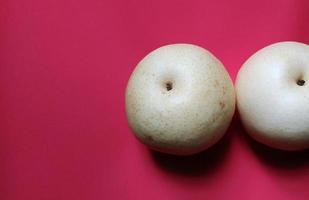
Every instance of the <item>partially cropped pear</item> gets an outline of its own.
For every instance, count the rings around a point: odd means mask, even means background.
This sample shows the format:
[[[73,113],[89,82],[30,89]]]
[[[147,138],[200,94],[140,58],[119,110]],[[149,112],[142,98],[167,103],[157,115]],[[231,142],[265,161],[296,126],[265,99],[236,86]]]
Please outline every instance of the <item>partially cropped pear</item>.
[[[269,46],[262,49],[249,58],[244,64],[238,74],[236,83],[237,103],[241,119],[247,131],[253,138],[262,143],[271,147],[286,150],[300,150],[309,148],[309,46],[298,42],[281,42]]]

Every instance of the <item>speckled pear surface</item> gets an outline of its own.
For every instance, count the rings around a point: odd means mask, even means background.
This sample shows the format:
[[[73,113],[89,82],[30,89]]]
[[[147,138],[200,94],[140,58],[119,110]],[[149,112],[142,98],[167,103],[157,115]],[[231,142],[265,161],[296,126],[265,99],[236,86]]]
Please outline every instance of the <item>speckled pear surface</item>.
[[[213,145],[223,136],[231,121],[235,108],[235,96],[232,82],[227,72],[221,62],[208,51],[198,46],[187,44],[175,44],[161,47],[155,50],[142,59],[136,67],[129,80],[126,91],[126,111],[129,124],[134,133],[138,139],[152,149],[163,152],[173,154],[184,155],[197,153]]]
[[[309,148],[309,46],[301,43],[293,42],[281,42],[266,47],[256,53],[245,62],[238,74],[236,83],[237,99],[237,103],[241,119],[248,133],[255,139],[260,142],[272,147],[284,150],[299,150]]]

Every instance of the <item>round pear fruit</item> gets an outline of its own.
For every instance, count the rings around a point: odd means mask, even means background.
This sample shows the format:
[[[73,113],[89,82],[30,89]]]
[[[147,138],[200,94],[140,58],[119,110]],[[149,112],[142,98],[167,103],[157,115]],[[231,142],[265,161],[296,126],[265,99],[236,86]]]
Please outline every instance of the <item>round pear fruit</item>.
[[[256,140],[271,147],[283,150],[302,150],[309,147],[309,46],[298,42],[279,42],[266,47],[260,50],[250,57],[243,65],[238,73],[236,82],[237,104],[241,119],[247,132]]]
[[[151,52],[139,62],[129,80],[126,90],[126,112],[129,124],[136,137],[143,143],[154,150],[166,153],[180,155],[187,155],[197,153],[206,149],[215,144],[224,134],[229,126],[235,110],[235,96],[233,84],[227,72],[221,62],[208,51],[198,46],[187,44],[174,44],[161,47]]]

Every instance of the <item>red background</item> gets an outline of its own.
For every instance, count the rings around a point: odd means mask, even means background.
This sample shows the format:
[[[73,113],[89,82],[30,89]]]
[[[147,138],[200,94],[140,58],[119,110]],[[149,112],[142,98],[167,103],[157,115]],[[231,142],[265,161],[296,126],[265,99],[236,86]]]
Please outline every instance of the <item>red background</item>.
[[[70,0],[0,0],[0,7],[0,200],[36,200],[55,199],[59,200],[132,199],[178,199],[269,199],[292,200],[309,199],[309,151],[289,153],[273,150],[256,143],[247,137],[236,114],[226,136],[214,147],[200,154],[190,157],[177,157],[151,152],[134,138],[127,124],[124,105],[124,94],[127,81],[137,62],[154,49],[162,45],[173,43],[193,43],[209,49],[224,63],[234,81],[242,63],[257,50],[271,43],[286,40],[293,40],[309,43],[309,1],[304,0],[276,1],[265,0],[253,1],[224,1],[220,0],[206,1],[136,1]]]

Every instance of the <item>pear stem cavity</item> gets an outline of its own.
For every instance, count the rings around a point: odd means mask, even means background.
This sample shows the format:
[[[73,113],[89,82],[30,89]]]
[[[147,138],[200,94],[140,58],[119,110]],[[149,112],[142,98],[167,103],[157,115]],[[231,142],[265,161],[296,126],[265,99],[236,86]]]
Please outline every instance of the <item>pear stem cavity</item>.
[[[166,82],[165,85],[166,90],[169,91],[173,89],[173,83],[171,82]]]
[[[299,81],[298,79],[296,83],[298,84],[296,85],[303,86],[305,85],[305,80],[299,79]]]

